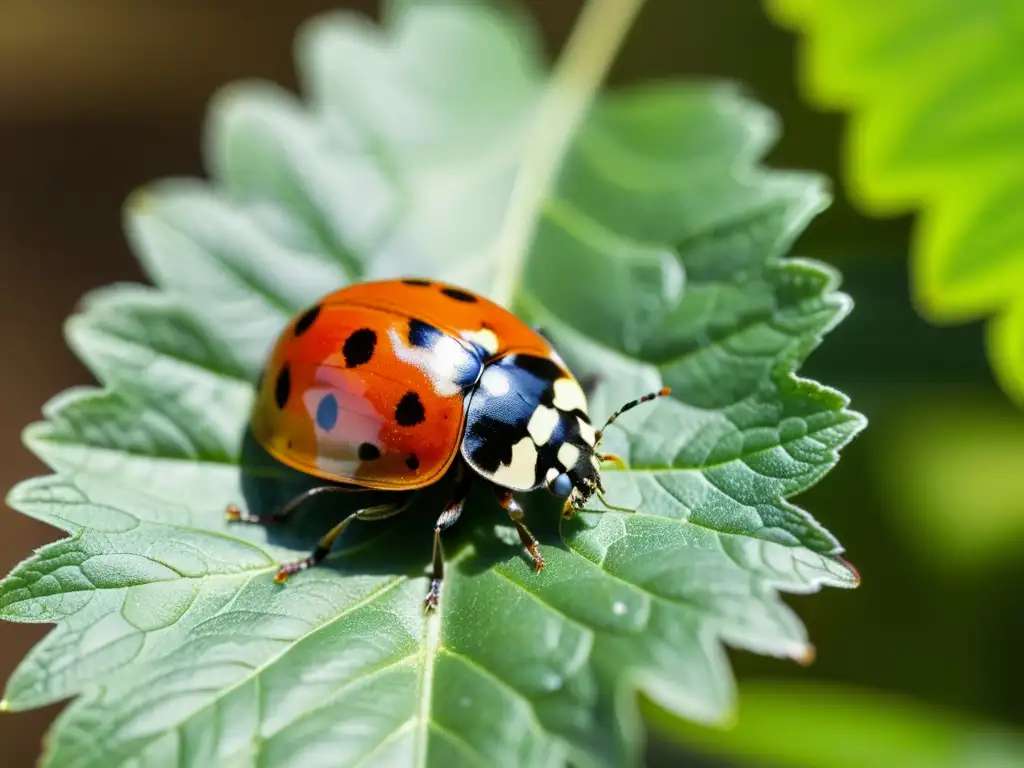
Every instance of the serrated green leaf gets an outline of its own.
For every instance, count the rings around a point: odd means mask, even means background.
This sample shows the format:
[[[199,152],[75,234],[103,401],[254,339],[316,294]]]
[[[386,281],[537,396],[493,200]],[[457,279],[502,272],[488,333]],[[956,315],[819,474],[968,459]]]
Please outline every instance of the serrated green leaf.
[[[590,111],[526,226],[528,259],[510,268],[501,239],[518,180],[533,159],[527,128],[552,93],[529,26],[490,8],[437,2],[390,15],[383,30],[348,14],[323,17],[305,29],[298,48],[307,102],[262,84],[233,86],[213,105],[207,143],[213,182],[166,182],[134,196],[125,214],[131,242],[158,289],[122,286],[96,293],[68,324],[69,342],[105,387],[55,397],[26,441],[59,474],[26,482],[10,493],[10,505],[72,534],[20,564],[0,586],[0,616],[58,625],[16,669],[5,696],[13,710],[75,697],[51,733],[43,760],[46,766],[455,765],[623,765],[635,762],[641,735],[632,693],[637,686],[679,715],[711,722],[729,713],[733,695],[725,645],[804,661],[812,652],[804,627],[779,596],[857,582],[834,537],[787,499],[823,477],[864,422],[841,394],[793,374],[803,359],[850,307],[830,270],[783,255],[827,198],[817,177],[766,171],[757,164],[777,131],[772,116],[729,86],[675,84],[607,95]],[[638,512],[587,511],[558,528],[558,513],[547,498],[524,498],[548,565],[539,576],[522,556],[515,533],[484,493],[474,496],[445,546],[450,559],[440,613],[425,621],[421,608],[437,504],[426,503],[394,521],[351,528],[328,562],[278,586],[271,581],[277,563],[302,556],[345,505],[314,503],[285,529],[229,524],[222,515],[228,502],[275,507],[304,482],[280,468],[254,462],[245,435],[254,377],[274,336],[298,309],[351,280],[398,274],[436,275],[493,296],[512,288],[512,303],[525,319],[543,325],[578,375],[601,374],[591,410],[599,417],[626,399],[667,383],[674,395],[617,422],[606,443],[633,467],[605,475],[610,498]]]
[[[988,334],[991,363],[1006,392],[1024,403],[1024,232],[1019,214],[1024,178],[1019,136],[1024,117],[1020,80],[1024,70],[1018,51],[1024,39],[1024,5],[996,0],[906,0],[896,3],[872,0],[765,0],[774,19],[803,34],[801,74],[808,97],[817,104],[851,111],[853,120],[846,148],[846,180],[852,197],[868,212],[884,215],[920,211],[911,257],[915,303],[924,316],[935,322],[962,322],[992,316]]]

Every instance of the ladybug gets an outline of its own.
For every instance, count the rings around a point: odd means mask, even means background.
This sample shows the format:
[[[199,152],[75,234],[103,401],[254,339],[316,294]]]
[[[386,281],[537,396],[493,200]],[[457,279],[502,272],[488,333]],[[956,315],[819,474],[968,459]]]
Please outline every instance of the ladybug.
[[[314,494],[335,491],[383,490],[401,492],[396,501],[355,511],[327,533],[307,558],[280,566],[274,580],[279,582],[324,560],[333,543],[353,519],[379,520],[406,510],[418,490],[437,482],[455,463],[455,492],[435,524],[431,586],[425,600],[427,610],[437,606],[443,577],[442,532],[457,521],[472,483],[482,481],[491,484],[538,571],[545,565],[536,540],[523,521],[523,510],[513,494],[543,487],[565,500],[562,514],[570,516],[596,492],[603,501],[600,469],[605,460],[623,464],[618,457],[598,452],[602,431],[591,426],[585,391],[544,336],[501,306],[460,287],[429,280],[413,278],[355,284],[332,293],[294,318],[279,336],[261,376],[250,425],[255,439],[274,459],[296,470],[332,482],[301,493],[272,516],[248,515],[232,504],[227,517],[244,522],[279,521]],[[605,427],[631,407],[669,393],[664,389],[625,404],[606,422]]]

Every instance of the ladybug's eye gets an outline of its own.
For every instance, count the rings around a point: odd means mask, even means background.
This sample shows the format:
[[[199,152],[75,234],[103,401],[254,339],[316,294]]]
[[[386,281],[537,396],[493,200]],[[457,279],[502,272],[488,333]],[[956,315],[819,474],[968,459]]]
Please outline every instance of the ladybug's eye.
[[[567,473],[562,473],[555,477],[548,486],[549,490],[556,496],[561,497],[566,497],[573,491],[573,484]]]

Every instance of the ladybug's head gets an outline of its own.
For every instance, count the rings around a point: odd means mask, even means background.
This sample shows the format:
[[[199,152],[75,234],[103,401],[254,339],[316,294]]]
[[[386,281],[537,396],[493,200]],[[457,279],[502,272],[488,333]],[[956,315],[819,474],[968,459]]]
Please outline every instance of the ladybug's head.
[[[568,514],[577,509],[583,508],[594,493],[604,491],[600,478],[601,458],[589,444],[572,443],[579,451],[579,457],[575,465],[564,472],[553,476],[547,487],[552,494],[565,499],[563,513]]]
[[[601,482],[600,470],[603,462],[612,462],[625,469],[625,464],[621,458],[612,454],[603,454],[598,451],[604,430],[625,412],[641,404],[669,394],[670,390],[666,387],[625,404],[614,413],[600,430],[596,432],[592,445],[581,438],[571,444],[577,449],[578,455],[573,465],[565,472],[552,475],[547,485],[550,492],[565,499],[563,507],[563,515],[570,516],[576,511],[582,509],[595,493],[608,506],[603,497],[604,488]]]

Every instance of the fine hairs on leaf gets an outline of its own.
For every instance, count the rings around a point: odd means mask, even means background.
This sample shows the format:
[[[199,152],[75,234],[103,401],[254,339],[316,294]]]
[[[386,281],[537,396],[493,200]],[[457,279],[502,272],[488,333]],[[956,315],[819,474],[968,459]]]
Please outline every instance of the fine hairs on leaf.
[[[22,483],[9,494],[11,507],[69,533],[17,566],[0,585],[0,617],[56,625],[21,663],[5,687],[5,705],[18,711],[72,698],[47,737],[41,764],[50,768],[137,766],[625,766],[637,764],[643,740],[635,692],[681,717],[713,723],[729,717],[735,698],[726,647],[808,662],[814,650],[799,619],[780,596],[858,583],[835,537],[789,499],[821,479],[865,422],[841,393],[795,375],[799,365],[851,306],[832,270],[785,254],[828,197],[819,176],[767,170],[759,162],[778,132],[774,116],[728,84],[669,83],[595,95],[601,79],[640,4],[593,0],[560,62],[547,74],[535,32],[525,16],[487,3],[390,3],[380,24],[346,12],[315,18],[297,36],[302,98],[266,83],[232,84],[211,105],[205,147],[210,180],[165,180],[133,195],[125,210],[127,236],[155,287],[115,286],[95,292],[66,326],[69,343],[103,386],[68,391],[53,399],[24,439],[55,473]],[[627,464],[604,471],[607,500],[634,513],[592,507],[561,523],[558,503],[542,492],[521,499],[548,566],[538,575],[523,557],[514,531],[488,494],[473,495],[446,545],[448,564],[439,612],[424,617],[432,527],[438,511],[430,500],[389,521],[350,527],[325,563],[278,585],[272,581],[278,564],[305,555],[312,541],[348,511],[346,494],[320,494],[286,527],[239,526],[224,519],[228,503],[273,509],[310,481],[259,459],[246,432],[255,378],[273,340],[291,316],[329,291],[355,281],[403,275],[437,277],[504,301],[528,322],[542,326],[578,378],[600,376],[590,409],[599,424],[621,403],[667,385],[673,394],[630,412],[608,429],[603,445]]]
[[[844,179],[852,199],[872,214],[890,215],[919,212],[911,245],[911,272],[914,304],[924,317],[936,323],[959,323],[989,317],[987,344],[993,370],[1007,394],[1024,405],[1024,255],[1024,217],[1020,216],[1024,173],[1020,136],[1024,107],[1019,95],[1024,66],[1019,52],[1024,41],[1024,4],[1001,0],[902,2],[879,0],[765,0],[766,9],[780,23],[801,33],[801,76],[808,97],[816,104],[851,112]]]

